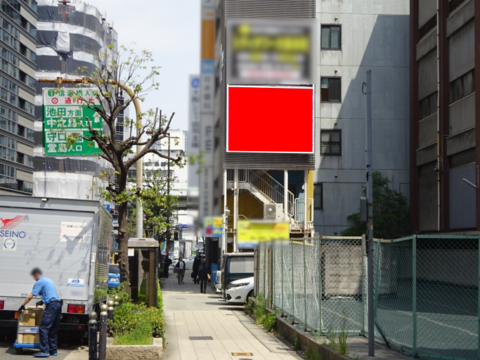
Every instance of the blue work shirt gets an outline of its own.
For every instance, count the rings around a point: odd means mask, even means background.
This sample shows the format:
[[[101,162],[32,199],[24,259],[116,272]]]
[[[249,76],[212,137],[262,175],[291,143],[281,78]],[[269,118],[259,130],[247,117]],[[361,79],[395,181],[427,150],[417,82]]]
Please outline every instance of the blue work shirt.
[[[32,295],[36,296],[40,295],[42,301],[46,304],[48,304],[53,301],[60,301],[56,288],[52,280],[43,276],[36,281],[32,291]]]

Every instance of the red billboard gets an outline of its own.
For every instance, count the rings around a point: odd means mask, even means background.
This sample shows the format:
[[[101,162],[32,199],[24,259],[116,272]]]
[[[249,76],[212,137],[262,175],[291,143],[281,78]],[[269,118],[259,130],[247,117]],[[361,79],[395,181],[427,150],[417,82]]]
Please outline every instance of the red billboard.
[[[314,87],[298,86],[232,86],[227,88],[227,152],[258,153],[297,153],[302,154],[314,152]]]

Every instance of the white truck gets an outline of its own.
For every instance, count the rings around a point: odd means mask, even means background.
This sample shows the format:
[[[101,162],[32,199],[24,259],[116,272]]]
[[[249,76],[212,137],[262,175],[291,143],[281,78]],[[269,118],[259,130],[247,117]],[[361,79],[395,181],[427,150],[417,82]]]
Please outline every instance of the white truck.
[[[15,332],[17,327],[18,309],[27,295],[31,292],[34,282],[30,274],[32,268],[40,268],[45,276],[52,279],[56,286],[59,296],[63,302],[60,333],[67,333],[70,338],[86,338],[88,333],[88,313],[106,299],[108,284],[108,267],[110,248],[112,241],[112,218],[108,211],[97,201],[11,196],[0,196],[0,333],[8,333]],[[32,303],[39,301],[33,298]]]

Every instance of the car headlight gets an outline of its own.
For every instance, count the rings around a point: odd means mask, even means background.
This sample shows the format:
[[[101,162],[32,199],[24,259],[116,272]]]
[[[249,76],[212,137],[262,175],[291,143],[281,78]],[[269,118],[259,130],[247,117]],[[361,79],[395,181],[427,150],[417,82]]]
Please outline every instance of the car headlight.
[[[231,283],[227,286],[227,289],[241,287],[246,286],[251,284],[248,282],[245,283],[239,283],[235,284]]]

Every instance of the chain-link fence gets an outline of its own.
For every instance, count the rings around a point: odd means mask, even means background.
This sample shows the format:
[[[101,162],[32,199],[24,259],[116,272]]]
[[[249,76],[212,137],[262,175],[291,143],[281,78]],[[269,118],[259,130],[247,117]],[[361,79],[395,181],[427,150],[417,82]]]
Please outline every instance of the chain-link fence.
[[[390,346],[419,357],[458,359],[479,359],[479,342],[478,331],[480,324],[479,281],[479,236],[413,236],[392,241],[374,240],[374,280],[375,335]],[[293,239],[285,246],[257,249],[256,289],[268,297],[271,305],[288,321],[298,325],[300,329],[321,334],[343,331],[366,335],[367,323],[367,262],[364,239],[357,237],[321,237],[319,238]]]

